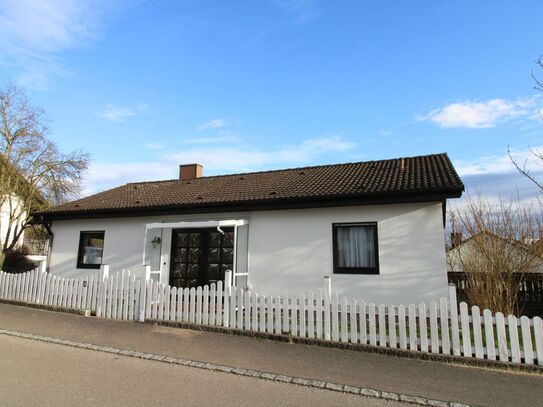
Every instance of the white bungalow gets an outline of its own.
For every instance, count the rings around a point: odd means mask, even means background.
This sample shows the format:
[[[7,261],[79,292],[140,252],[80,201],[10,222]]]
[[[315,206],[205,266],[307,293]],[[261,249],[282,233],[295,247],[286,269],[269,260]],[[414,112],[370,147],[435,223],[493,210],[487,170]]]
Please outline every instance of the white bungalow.
[[[109,264],[112,270],[127,269],[143,274],[143,265],[150,265],[153,279],[179,287],[192,287],[224,279],[224,270],[233,269],[233,283],[266,295],[289,295],[323,288],[323,276],[331,276],[333,289],[340,294],[380,303],[413,303],[447,295],[444,226],[447,199],[460,197],[464,187],[446,153],[408,158],[309,167],[219,176],[202,177],[202,168],[199,164],[181,165],[179,179],[151,182],[131,183],[56,207],[49,211],[37,214],[52,232],[53,239],[48,268],[55,275],[70,277],[93,273],[104,264]]]

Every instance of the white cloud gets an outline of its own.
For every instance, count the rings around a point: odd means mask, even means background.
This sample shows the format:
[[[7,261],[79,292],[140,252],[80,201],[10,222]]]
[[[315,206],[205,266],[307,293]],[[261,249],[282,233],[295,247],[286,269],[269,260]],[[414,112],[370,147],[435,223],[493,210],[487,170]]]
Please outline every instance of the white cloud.
[[[509,100],[497,98],[485,101],[466,101],[449,104],[441,108],[435,109],[424,116],[417,117],[417,121],[429,121],[434,123],[443,128],[487,128],[494,127],[499,123],[519,117],[531,117],[536,113],[537,109],[535,108],[536,98],[520,98],[513,100]]]
[[[199,149],[201,148],[190,149],[167,156],[168,160],[179,162],[198,162],[204,165],[204,168],[215,170],[242,171],[280,165],[303,165],[322,155],[329,153],[347,152],[355,148],[356,144],[338,135],[307,139],[296,145],[286,146],[276,150],[255,149],[237,146]]]
[[[517,171],[512,162],[508,154],[506,153],[499,155],[484,156],[473,160],[455,160],[455,167],[460,176],[466,176],[486,174],[499,174]],[[543,167],[541,161],[535,158],[532,152],[543,152],[543,146],[526,149],[518,150],[511,149],[511,157],[522,166],[526,162],[526,168],[530,171],[542,171]]]
[[[481,157],[470,161],[460,160],[454,160],[454,164],[465,185],[466,190],[461,200],[449,200],[448,209],[461,208],[469,199],[481,195],[491,203],[497,204],[501,201],[506,202],[514,202],[529,206],[540,207],[541,203],[541,190],[532,182],[517,171],[508,154],[504,152],[504,154]],[[534,157],[531,151],[543,151],[540,146],[530,149],[511,150],[511,155],[522,167],[526,162],[526,169],[537,179],[543,181],[543,163]]]
[[[113,122],[126,122],[127,118],[133,117],[147,109],[147,105],[140,103],[134,106],[119,106],[111,104],[107,104],[104,108],[97,113],[97,116],[102,118],[105,120]]]
[[[18,72],[17,80],[26,86],[41,88],[47,87],[51,75],[65,74],[69,70],[64,67],[59,55],[63,51],[83,45],[95,39],[98,26],[103,14],[112,9],[112,3],[101,0],[90,2],[74,0],[56,0],[52,1],[36,0],[5,0],[0,3],[0,64],[6,67],[14,69]]]
[[[200,130],[215,129],[224,127],[228,125],[228,123],[225,119],[217,118],[219,119],[214,119],[208,122],[202,124],[197,127],[198,130]]]
[[[287,146],[273,150],[267,150],[260,148],[252,148],[240,146],[195,148],[184,149],[179,152],[162,156],[155,162],[116,164],[109,164],[105,163],[92,165],[85,180],[87,186],[85,192],[90,193],[120,185],[127,182],[166,179],[176,177],[178,165],[182,163],[197,162],[203,165],[205,173],[222,173],[258,170],[282,167],[306,165],[320,158],[336,153],[346,156],[355,148],[356,144],[339,136],[330,136],[307,139],[298,144]]]
[[[166,163],[162,162],[129,163],[121,164],[93,163],[86,174],[84,184],[86,185],[82,194],[87,195],[123,184],[127,182],[138,181],[148,181],[171,178],[177,168],[170,163]]]
[[[227,130],[219,131],[219,136],[209,137],[199,137],[187,138],[180,140],[185,144],[208,144],[229,143],[241,141],[240,140],[239,136]]]
[[[474,197],[480,194],[493,203],[514,201],[526,205],[534,205],[539,208],[541,201],[541,190],[531,181],[517,171],[508,154],[488,156],[469,161],[455,160],[454,164],[466,187],[466,191],[461,200],[450,200],[450,209],[461,207],[470,197]],[[540,146],[531,149],[511,150],[511,155],[522,167],[526,162],[526,169],[537,179],[543,181],[543,165],[531,152],[543,151]]]

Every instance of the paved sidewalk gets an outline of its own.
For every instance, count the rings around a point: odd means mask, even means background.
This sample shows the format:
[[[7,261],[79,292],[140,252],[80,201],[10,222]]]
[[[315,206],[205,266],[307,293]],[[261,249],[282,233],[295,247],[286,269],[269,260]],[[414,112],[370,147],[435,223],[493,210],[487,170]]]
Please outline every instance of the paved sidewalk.
[[[488,406],[538,406],[543,398],[543,375],[497,371],[479,368],[455,366],[383,355],[323,348],[222,334],[187,330],[77,316],[10,305],[0,304],[0,328],[22,332],[126,349],[237,367],[375,389],[436,399]]]

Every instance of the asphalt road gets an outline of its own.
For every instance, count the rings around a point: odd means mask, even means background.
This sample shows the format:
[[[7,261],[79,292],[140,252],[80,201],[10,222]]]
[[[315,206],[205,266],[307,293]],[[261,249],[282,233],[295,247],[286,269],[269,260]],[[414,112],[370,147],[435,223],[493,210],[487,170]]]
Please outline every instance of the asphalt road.
[[[73,315],[4,304],[0,304],[0,328],[15,331],[142,352],[146,352],[203,362],[343,384],[441,400],[455,401],[482,406],[500,407],[541,405],[543,398],[543,375],[500,371],[407,359],[391,356],[288,343],[209,332],[205,332],[96,318],[87,318]]]
[[[330,391],[268,381],[147,360],[131,358],[7,336],[0,336],[0,358],[2,369],[2,379],[0,383],[0,406],[42,406],[46,405],[63,406],[202,406],[210,405],[231,406],[352,406],[397,407],[401,404]]]

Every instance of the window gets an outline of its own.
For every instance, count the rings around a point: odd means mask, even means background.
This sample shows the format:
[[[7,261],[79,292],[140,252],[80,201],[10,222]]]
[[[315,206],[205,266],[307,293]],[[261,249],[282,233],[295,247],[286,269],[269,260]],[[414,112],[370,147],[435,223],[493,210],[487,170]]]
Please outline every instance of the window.
[[[351,224],[333,224],[333,250],[334,274],[379,274],[378,250],[377,227],[376,223],[355,223]]]
[[[89,232],[81,232],[80,235],[79,247],[77,263],[77,268],[99,269],[102,263],[104,240],[105,231],[93,231]]]

